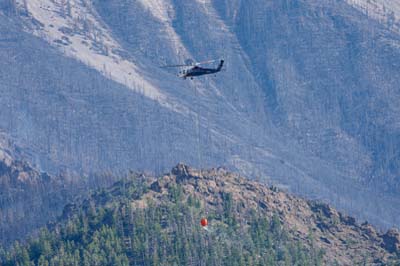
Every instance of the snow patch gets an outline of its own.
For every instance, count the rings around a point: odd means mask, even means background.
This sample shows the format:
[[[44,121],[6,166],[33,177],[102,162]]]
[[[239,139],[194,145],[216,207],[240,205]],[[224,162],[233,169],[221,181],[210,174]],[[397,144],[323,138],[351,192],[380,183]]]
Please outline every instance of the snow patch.
[[[386,24],[400,33],[400,0],[346,0],[346,2],[360,10],[368,16],[378,20],[381,22]]]
[[[196,0],[197,2],[201,4],[206,4],[204,5],[208,4],[211,4],[211,0]]]
[[[55,46],[66,55],[76,59],[97,70],[105,76],[153,100],[157,101],[164,106],[175,109],[173,103],[168,103],[167,96],[143,78],[137,66],[124,55],[124,51],[118,43],[113,38],[106,27],[97,19],[97,15],[91,5],[91,2],[86,0],[17,0],[19,8],[24,9],[29,15],[33,34],[44,39],[52,45]],[[162,0],[154,0],[159,2]]]
[[[170,1],[164,0],[139,0],[139,1],[142,5],[144,7],[149,11],[151,12],[154,17],[161,21],[170,21],[169,16],[169,12],[173,9],[171,3],[168,2]]]

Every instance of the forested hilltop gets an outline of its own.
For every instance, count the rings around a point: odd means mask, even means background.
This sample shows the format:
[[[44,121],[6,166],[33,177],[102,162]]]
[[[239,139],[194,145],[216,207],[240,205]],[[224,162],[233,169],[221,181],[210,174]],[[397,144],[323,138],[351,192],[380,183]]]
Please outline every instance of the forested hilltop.
[[[369,224],[358,225],[353,218],[344,215],[324,204],[304,200],[279,191],[274,187],[269,188],[259,183],[245,179],[222,169],[215,169],[204,171],[193,170],[183,165],[178,165],[168,174],[158,178],[146,176],[142,174],[133,174],[107,189],[100,190],[65,207],[59,221],[42,230],[38,237],[28,240],[25,244],[16,243],[10,250],[0,249],[1,265],[268,265],[399,265],[400,243],[399,233],[395,229],[381,235]],[[208,225],[205,229],[199,222],[203,218],[208,218]]]

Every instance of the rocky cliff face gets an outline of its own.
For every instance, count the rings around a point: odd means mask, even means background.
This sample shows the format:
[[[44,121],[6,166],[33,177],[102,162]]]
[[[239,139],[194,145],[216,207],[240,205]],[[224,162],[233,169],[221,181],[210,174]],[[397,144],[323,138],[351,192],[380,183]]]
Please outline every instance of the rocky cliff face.
[[[63,172],[86,173],[134,169],[162,172],[178,161],[184,161],[197,166],[225,165],[253,177],[258,176],[273,180],[295,192],[315,198],[323,198],[337,206],[383,227],[400,224],[399,199],[399,92],[398,88],[399,62],[398,6],[384,1],[330,1],[326,3],[310,0],[277,2],[268,0],[194,1],[168,0],[130,1],[94,1],[78,0],[60,1],[2,1],[0,8],[0,104],[3,108],[0,114],[0,127],[22,147],[30,162],[45,171],[56,174]],[[199,60],[224,57],[227,63],[226,71],[215,77],[200,78],[192,82],[178,80],[173,71],[160,70],[159,65],[181,62],[190,57]],[[373,14],[367,10],[375,3],[379,4]]]

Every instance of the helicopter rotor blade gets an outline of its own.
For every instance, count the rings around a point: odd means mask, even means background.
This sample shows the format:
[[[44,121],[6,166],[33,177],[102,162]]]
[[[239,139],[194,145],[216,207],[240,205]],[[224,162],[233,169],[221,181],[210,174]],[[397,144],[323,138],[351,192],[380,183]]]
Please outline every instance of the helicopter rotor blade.
[[[220,59],[209,60],[200,62],[195,62],[191,59],[187,59],[184,64],[171,65],[161,66],[162,68],[166,68],[183,67],[192,67],[207,64],[213,63],[219,61]]]
[[[213,63],[219,60],[206,60],[208,61],[204,61],[195,63],[196,66],[200,65]]]
[[[183,64],[181,65],[171,65],[161,66],[161,68],[169,68],[184,67],[189,67],[193,65],[189,65]]]

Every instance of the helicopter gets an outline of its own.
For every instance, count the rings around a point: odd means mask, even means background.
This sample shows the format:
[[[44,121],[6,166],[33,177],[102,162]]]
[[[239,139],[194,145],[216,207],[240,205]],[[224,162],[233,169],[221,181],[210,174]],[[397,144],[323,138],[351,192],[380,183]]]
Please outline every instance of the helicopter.
[[[218,68],[208,68],[200,67],[201,65],[208,64],[218,61],[218,60],[212,60],[200,62],[195,62],[190,59],[186,59],[185,64],[177,65],[172,65],[162,66],[165,68],[173,68],[175,67],[184,69],[179,72],[178,77],[185,79],[188,78],[193,79],[193,77],[212,74],[216,74],[222,70],[224,64],[224,60],[220,58]]]

